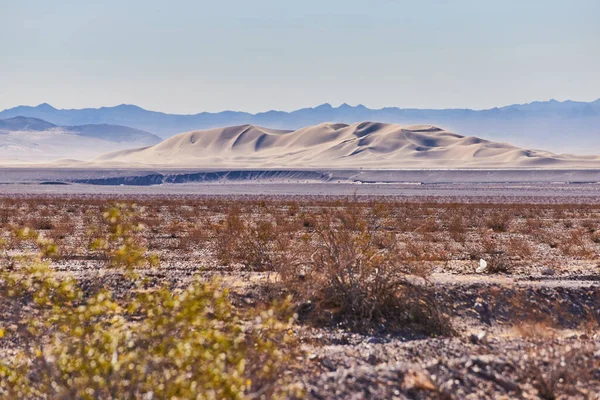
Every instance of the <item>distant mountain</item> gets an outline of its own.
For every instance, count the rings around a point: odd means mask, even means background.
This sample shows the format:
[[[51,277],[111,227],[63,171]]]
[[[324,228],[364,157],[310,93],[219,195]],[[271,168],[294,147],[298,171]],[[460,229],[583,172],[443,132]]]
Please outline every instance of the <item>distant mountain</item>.
[[[510,144],[493,142],[470,136],[462,136],[431,125],[404,126],[372,122],[363,122],[350,125],[325,123],[292,131],[270,129],[251,125],[245,125],[182,133],[151,147],[123,150],[99,156],[90,165],[119,165],[160,167],[165,166],[173,167],[272,168],[294,169],[301,168],[326,168],[351,169],[359,166],[366,169],[497,168],[600,168],[600,156],[560,156],[549,152],[519,148]]]
[[[44,120],[28,117],[18,116],[16,117],[0,120],[0,131],[4,132],[19,131],[36,131],[61,130],[79,136],[92,137],[117,143],[126,142],[133,142],[150,145],[160,142],[161,138],[151,133],[137,129],[125,126],[102,124],[93,124],[74,126],[58,126]]]
[[[154,132],[165,138],[182,132],[235,125],[250,124],[277,129],[296,129],[325,122],[353,123],[366,120],[403,124],[432,124],[467,135],[475,135],[495,141],[507,141],[523,147],[534,148],[542,147],[557,152],[569,152],[591,154],[600,154],[600,99],[594,102],[558,101],[554,100],[509,106],[485,110],[455,109],[432,110],[428,109],[405,109],[390,107],[379,109],[370,109],[362,105],[352,106],[344,104],[336,108],[327,103],[317,107],[300,109],[292,112],[272,111],[254,114],[231,111],[185,115],[169,114],[145,110],[133,105],[122,105],[111,107],[59,110],[45,103],[35,107],[21,106],[1,111],[0,118],[7,118],[19,115],[43,119],[57,125],[112,124],[123,125]]]
[[[17,117],[1,120],[0,121],[0,130],[5,132],[10,131],[42,131],[57,128],[57,126],[53,124],[46,121],[35,118],[25,117],[19,116]]]
[[[45,161],[61,158],[67,158],[88,159],[108,151],[114,151],[133,147],[148,146],[159,143],[161,139],[154,134],[130,127],[104,124],[99,125],[59,126],[41,119],[21,116],[0,120],[0,161],[18,162]]]

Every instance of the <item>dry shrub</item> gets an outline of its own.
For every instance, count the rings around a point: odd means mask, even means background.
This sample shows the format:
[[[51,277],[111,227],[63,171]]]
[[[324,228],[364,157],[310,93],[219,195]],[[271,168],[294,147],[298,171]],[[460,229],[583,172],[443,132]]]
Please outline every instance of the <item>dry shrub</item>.
[[[581,226],[589,233],[593,233],[597,231],[598,225],[597,221],[589,219],[587,219],[581,222]]]
[[[31,227],[36,230],[51,230],[55,228],[55,226],[53,222],[48,217],[44,217],[40,219],[34,219],[31,224]]]
[[[542,230],[536,235],[541,242],[548,245],[550,248],[554,249],[558,247],[562,240],[562,239],[557,233],[549,231],[550,230]]]
[[[188,229],[187,228],[186,224],[180,221],[175,220],[168,223],[165,229],[168,237],[170,238],[177,239],[182,237],[184,232]]]
[[[419,240],[419,238],[415,238],[414,240],[410,240],[406,242],[405,248],[407,255],[407,259],[417,261],[421,261],[426,257],[428,253],[428,249],[423,240]]]
[[[509,241],[508,250],[509,254],[513,255],[518,256],[523,259],[529,258],[533,253],[531,247],[525,238],[511,238]]]
[[[579,329],[586,333],[590,337],[596,334],[600,333],[600,312],[588,306],[584,306],[585,312],[585,317],[581,321],[579,325]]]
[[[566,218],[566,212],[564,208],[559,206],[552,209],[553,217],[556,220],[562,220]]]
[[[235,249],[240,237],[245,229],[245,226],[241,218],[239,208],[232,206],[228,211],[225,219],[219,224],[213,227],[215,234],[214,243],[215,241],[215,254],[218,261],[223,265],[227,265],[235,261]]]
[[[569,229],[573,228],[575,226],[574,221],[570,220],[564,220],[562,221],[564,228]]]
[[[424,220],[426,221],[421,221],[421,223],[414,232],[429,233],[435,233],[439,231],[440,229],[439,225],[436,219],[434,218],[428,218]]]
[[[479,254],[475,253],[475,256],[483,258],[487,263],[487,268],[485,272],[489,274],[501,274],[510,273],[512,270],[512,262],[509,255],[500,246],[499,239],[486,233],[482,240],[481,244],[483,248],[483,254]]]
[[[292,202],[294,203],[290,203],[287,212],[288,210],[288,216],[292,216],[291,217],[295,216],[300,212],[300,208],[297,202]]]
[[[506,212],[495,212],[490,214],[486,221],[486,227],[493,230],[495,232],[507,232],[509,228],[510,220],[510,215]]]
[[[448,230],[453,240],[460,243],[464,243],[466,240],[466,229],[464,220],[462,214],[457,214],[451,218],[448,224]]]
[[[497,254],[492,254],[487,262],[487,268],[486,272],[489,274],[507,274],[512,272],[513,268],[513,264],[509,256],[503,253],[495,253]]]
[[[301,223],[304,229],[310,230],[314,229],[316,223],[315,218],[306,214],[303,214],[301,218]]]
[[[539,219],[531,218],[527,218],[524,225],[522,229],[522,232],[528,234],[533,234],[537,232],[543,227],[543,223]]]
[[[278,248],[278,237],[274,225],[269,222],[261,221],[250,226],[246,225],[241,235],[238,239],[234,251],[234,256],[236,260],[255,271],[272,271],[277,261],[276,256]]]
[[[437,304],[424,285],[416,284],[416,278],[426,278],[430,271],[421,264],[407,262],[399,257],[396,240],[393,234],[384,233],[371,229],[365,224],[346,226],[351,219],[345,214],[325,214],[317,225],[312,236],[305,239],[303,249],[297,248],[296,269],[283,268],[280,275],[284,286],[293,290],[303,307],[307,305],[320,322],[329,323],[333,321],[352,328],[361,330],[381,326],[397,328],[411,323],[430,334],[446,334],[452,332],[448,320],[440,311]]]
[[[358,232],[364,229],[365,225],[369,225],[371,227],[375,227],[377,219],[373,212],[366,216],[362,207],[356,202],[345,201],[335,214],[339,224],[343,226],[345,230]],[[325,209],[321,210],[321,214],[327,214],[330,210]]]
[[[580,230],[571,230],[559,239],[561,239],[558,244],[558,248],[566,255],[572,257],[587,259],[592,259],[595,255],[594,250],[587,245],[583,232]]]
[[[224,265],[236,262],[242,264],[253,271],[272,271],[289,258],[288,252],[294,231],[287,226],[280,226],[268,221],[257,221],[252,223],[243,221],[239,210],[232,209],[221,224],[215,227],[215,251],[218,261]]]
[[[528,352],[526,361],[522,371],[523,379],[529,381],[537,391],[540,399],[551,400],[559,398],[588,398],[590,392],[581,390],[580,382],[600,381],[600,360],[596,355],[598,347],[588,342],[582,342],[561,346],[553,345],[551,341],[539,342],[535,349]]]
[[[500,252],[498,240],[491,235],[487,234],[485,234],[481,240],[481,244],[483,248],[484,253],[489,254],[495,254]]]
[[[405,245],[403,255],[401,252],[402,259],[406,262],[413,263],[427,261],[445,261],[450,258],[443,247],[437,249],[433,243],[437,240],[430,234],[427,233],[422,235],[422,237],[415,237],[408,240]]]
[[[195,227],[187,231],[187,233],[179,238],[179,248],[187,251],[192,250],[199,246],[205,245],[209,239],[207,229],[203,227]],[[208,226],[208,222],[203,225]]]

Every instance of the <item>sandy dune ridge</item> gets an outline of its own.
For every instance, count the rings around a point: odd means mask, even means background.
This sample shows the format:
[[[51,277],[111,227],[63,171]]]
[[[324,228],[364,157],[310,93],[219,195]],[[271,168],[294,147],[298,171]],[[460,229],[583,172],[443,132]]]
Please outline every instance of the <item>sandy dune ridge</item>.
[[[250,125],[235,126],[182,133],[153,146],[109,153],[95,158],[93,164],[159,165],[185,167],[213,167],[310,168],[314,167],[387,169],[406,168],[511,168],[517,167],[590,168],[600,168],[600,156],[557,155],[549,152],[523,149],[506,143],[498,143],[471,136],[462,136],[431,125],[415,125],[403,127],[399,125],[370,122],[362,122],[349,125],[340,123],[324,123],[292,131],[271,129]]]

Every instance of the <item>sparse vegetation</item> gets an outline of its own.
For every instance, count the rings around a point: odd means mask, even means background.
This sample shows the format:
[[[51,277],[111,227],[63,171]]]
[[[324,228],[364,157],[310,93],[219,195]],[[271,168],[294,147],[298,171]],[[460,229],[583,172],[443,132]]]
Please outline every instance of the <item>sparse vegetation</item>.
[[[416,290],[412,278],[426,279],[429,274],[427,267],[406,257],[399,251],[397,239],[393,233],[377,229],[379,223],[373,215],[357,219],[357,210],[334,212],[323,211],[310,234],[305,234],[301,245],[295,246],[296,252],[295,262],[281,265],[280,274],[283,287],[291,289],[302,304],[311,304],[311,308],[321,321],[330,319],[346,326],[362,329],[378,326],[399,327],[411,323],[433,334],[447,334],[451,332],[449,323],[431,297],[426,296],[427,291],[423,281],[420,286],[421,290]]]
[[[349,379],[333,372],[343,367],[360,382],[370,382],[413,398],[458,398],[485,388],[516,399],[524,393],[542,398],[583,398],[600,384],[598,349],[600,293],[595,286],[545,287],[544,280],[578,276],[593,280],[600,274],[597,222],[600,206],[553,204],[477,204],[433,202],[359,201],[355,199],[243,199],[234,204],[225,199],[138,199],[136,207],[128,200],[110,202],[94,199],[4,198],[0,200],[0,343],[0,397],[17,398],[267,398],[303,396],[326,391],[326,379]],[[378,378],[360,377],[364,370],[352,369],[355,362],[371,365]],[[506,348],[508,360],[489,362],[480,352],[503,354]],[[474,273],[482,257],[488,264],[487,275]],[[391,373],[390,367],[406,360],[408,369]],[[338,359],[334,350],[352,353],[351,361]],[[575,366],[566,371],[560,360],[569,360]],[[344,398],[344,390],[336,386],[336,396]],[[511,278],[518,278],[520,287],[512,287]],[[436,339],[407,342],[412,337]]]

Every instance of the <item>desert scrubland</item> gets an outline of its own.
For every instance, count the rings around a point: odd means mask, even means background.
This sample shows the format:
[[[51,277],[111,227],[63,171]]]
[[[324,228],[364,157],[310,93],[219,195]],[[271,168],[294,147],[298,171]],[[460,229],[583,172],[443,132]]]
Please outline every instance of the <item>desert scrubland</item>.
[[[391,201],[336,197],[272,199],[231,198],[97,198],[29,196],[0,198],[0,226],[2,233],[0,291],[2,297],[0,391],[4,398],[112,398],[124,395],[135,398],[374,398],[594,398],[600,389],[599,307],[600,303],[600,206],[593,204],[493,204],[457,202],[453,199]]]

